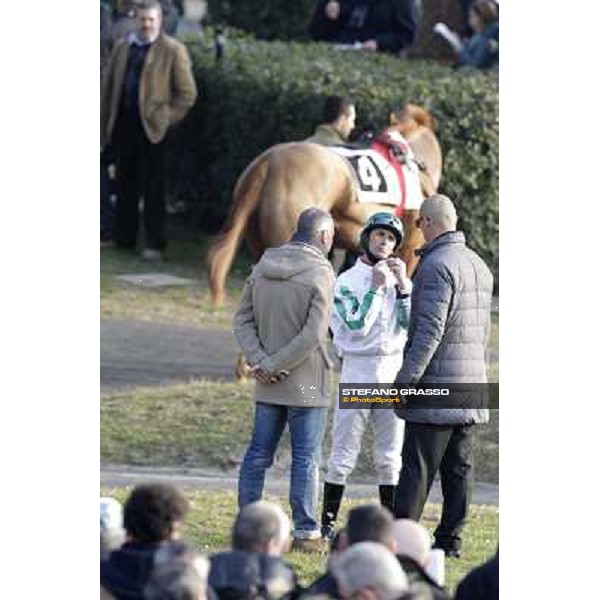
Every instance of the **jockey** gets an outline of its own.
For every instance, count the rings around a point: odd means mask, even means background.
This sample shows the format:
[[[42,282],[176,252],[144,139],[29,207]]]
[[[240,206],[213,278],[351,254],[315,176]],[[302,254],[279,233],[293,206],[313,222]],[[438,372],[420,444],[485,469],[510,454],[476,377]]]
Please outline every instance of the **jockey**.
[[[371,216],[361,232],[360,243],[364,253],[355,265],[337,278],[334,295],[334,306],[331,323],[334,344],[343,361],[340,383],[365,383],[374,384],[392,382],[401,366],[408,325],[412,284],[407,276],[405,263],[392,255],[402,242],[404,229],[399,218],[387,212],[378,212]],[[332,436],[332,446],[325,479],[321,532],[324,538],[331,539],[347,479],[353,471],[360,451],[362,436],[368,421],[371,417],[374,431],[373,454],[378,476],[380,503],[393,512],[395,486],[399,478],[404,423],[390,410],[382,408],[340,408],[336,404]]]

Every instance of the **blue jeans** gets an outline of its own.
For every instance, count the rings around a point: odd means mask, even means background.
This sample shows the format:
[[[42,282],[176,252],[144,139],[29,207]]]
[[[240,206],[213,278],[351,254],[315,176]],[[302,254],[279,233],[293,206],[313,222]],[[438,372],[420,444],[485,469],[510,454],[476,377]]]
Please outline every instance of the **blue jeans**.
[[[263,490],[266,470],[273,464],[274,455],[286,424],[289,423],[292,452],[292,460],[289,498],[294,526],[294,537],[303,539],[320,537],[320,530],[316,518],[319,483],[319,462],[326,421],[327,408],[307,408],[257,403],[252,438],[241,467],[238,486],[238,503],[240,507],[261,499]]]

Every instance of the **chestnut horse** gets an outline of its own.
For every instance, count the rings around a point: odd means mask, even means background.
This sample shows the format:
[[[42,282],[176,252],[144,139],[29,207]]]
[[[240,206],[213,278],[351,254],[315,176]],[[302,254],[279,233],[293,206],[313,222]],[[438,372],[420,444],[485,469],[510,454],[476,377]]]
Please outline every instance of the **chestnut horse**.
[[[330,212],[335,222],[335,246],[356,253],[360,230],[370,215],[379,211],[394,212],[394,206],[358,203],[355,179],[346,161],[326,147],[306,142],[277,144],[261,154],[247,167],[238,180],[233,193],[233,201],[223,229],[210,244],[207,257],[210,285],[213,301],[217,306],[223,303],[225,291],[225,281],[243,235],[256,262],[266,248],[279,245],[289,240],[295,229],[299,214],[306,208],[317,207]],[[409,104],[396,114],[391,113],[389,130],[396,130],[405,137],[418,160],[424,166],[419,176],[424,197],[436,192],[441,177],[442,155],[435,133],[435,121],[424,109]],[[401,215],[405,230],[405,238],[397,254],[407,263],[410,275],[417,264],[413,250],[423,244],[422,234],[416,225],[419,210],[407,210]]]

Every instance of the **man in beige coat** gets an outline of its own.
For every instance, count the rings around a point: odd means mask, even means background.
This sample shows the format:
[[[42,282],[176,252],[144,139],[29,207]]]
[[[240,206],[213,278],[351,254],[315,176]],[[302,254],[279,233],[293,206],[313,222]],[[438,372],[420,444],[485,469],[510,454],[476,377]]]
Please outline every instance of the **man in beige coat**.
[[[166,162],[165,137],[170,126],[183,118],[194,103],[197,95],[196,87],[187,50],[181,43],[161,32],[162,10],[159,1],[152,0],[138,3],[136,10],[136,30],[119,41],[114,47],[103,84],[101,104],[101,145],[103,149],[112,143],[116,156],[117,201],[114,240],[118,247],[132,249],[136,247],[138,224],[138,205],[140,197],[144,197],[145,259],[160,259],[166,246],[165,230]]]
[[[296,232],[289,243],[267,250],[248,278],[234,322],[234,333],[257,379],[254,396],[256,403],[254,430],[240,471],[238,497],[240,507],[259,500],[262,495],[266,470],[272,465],[275,452],[284,429],[289,424],[292,450],[290,497],[294,527],[294,548],[305,551],[323,551],[324,547],[316,517],[318,494],[318,474],[320,453],[330,398],[331,365],[326,345],[333,298],[334,272],[326,257],[332,247],[334,227],[329,213],[311,207],[300,214]]]

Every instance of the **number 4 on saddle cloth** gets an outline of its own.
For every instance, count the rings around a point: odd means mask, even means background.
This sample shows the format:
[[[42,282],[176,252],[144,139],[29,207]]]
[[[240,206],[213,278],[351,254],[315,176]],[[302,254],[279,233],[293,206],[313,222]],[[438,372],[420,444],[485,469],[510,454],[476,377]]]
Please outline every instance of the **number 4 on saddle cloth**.
[[[395,214],[401,217],[405,210],[419,209],[423,200],[423,196],[420,183],[418,163],[406,140],[398,132],[384,132],[370,143],[369,147],[362,149],[339,146],[329,146],[328,148],[346,159],[351,167],[357,184],[357,202],[390,205],[396,207]]]

